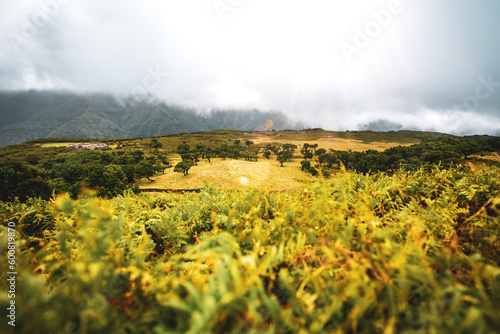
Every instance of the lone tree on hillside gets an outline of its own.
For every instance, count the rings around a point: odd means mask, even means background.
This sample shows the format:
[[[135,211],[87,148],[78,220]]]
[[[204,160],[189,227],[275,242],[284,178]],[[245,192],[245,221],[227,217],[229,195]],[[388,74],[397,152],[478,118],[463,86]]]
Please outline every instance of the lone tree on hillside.
[[[163,144],[159,142],[158,141],[156,138],[152,138],[150,144],[149,142],[149,146],[148,144],[150,151],[153,147],[155,150],[156,151],[158,151],[158,149],[163,147]]]
[[[283,166],[284,168],[283,164],[286,160],[284,155],[283,154],[279,154],[281,155],[278,155],[277,159],[280,163],[282,168]]]
[[[174,172],[183,173],[185,177],[188,174],[189,170],[193,165],[194,163],[190,160],[184,160],[180,162],[174,167]]]
[[[163,144],[159,142],[155,142],[157,143],[154,143],[152,147],[157,151],[158,151],[158,149],[163,147]]]

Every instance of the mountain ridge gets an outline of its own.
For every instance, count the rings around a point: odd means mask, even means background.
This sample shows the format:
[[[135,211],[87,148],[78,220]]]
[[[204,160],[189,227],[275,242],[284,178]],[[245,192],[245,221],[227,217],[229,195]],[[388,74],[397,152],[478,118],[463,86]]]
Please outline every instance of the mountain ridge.
[[[163,101],[145,98],[137,98],[133,97],[119,98],[110,94],[98,93],[81,94],[62,91],[45,91],[29,90],[25,91],[0,92],[0,147],[41,138],[62,137],[101,138],[123,138],[159,136],[180,133],[229,129],[250,131],[266,129],[265,122],[269,119],[273,121],[275,130],[302,128],[304,124],[291,122],[282,112],[251,110],[213,110],[204,114],[187,107],[168,104]]]

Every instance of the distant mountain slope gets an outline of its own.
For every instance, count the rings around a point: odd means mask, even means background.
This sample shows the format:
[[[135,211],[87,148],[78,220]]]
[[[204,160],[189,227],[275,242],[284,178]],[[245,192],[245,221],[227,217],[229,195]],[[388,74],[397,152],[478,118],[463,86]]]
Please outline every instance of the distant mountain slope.
[[[75,93],[31,90],[16,92],[0,92],[0,146],[15,144],[34,139],[50,137],[113,138],[148,137],[179,133],[224,129],[247,130],[265,130],[265,122],[269,119],[273,120],[275,129],[297,128],[298,124],[292,124],[284,114],[276,112],[225,110],[215,110],[206,114],[201,114],[192,109],[167,104],[161,101],[144,99],[140,100],[131,98],[119,99],[107,94],[79,94]]]

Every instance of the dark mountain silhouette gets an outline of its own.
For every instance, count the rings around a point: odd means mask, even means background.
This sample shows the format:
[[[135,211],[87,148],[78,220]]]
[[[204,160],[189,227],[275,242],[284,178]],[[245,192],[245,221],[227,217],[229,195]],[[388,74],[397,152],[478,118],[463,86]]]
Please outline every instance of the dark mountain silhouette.
[[[304,127],[303,124],[293,124],[283,113],[254,110],[213,110],[207,113],[200,113],[190,108],[168,104],[162,101],[146,97],[142,98],[131,97],[119,98],[112,95],[99,93],[81,94],[66,92],[42,91],[31,90],[15,92],[0,92],[0,146],[16,144],[33,139],[55,137],[88,138],[118,138],[147,137],[189,132],[206,131],[222,129],[250,130],[264,130],[266,120],[271,119],[274,123],[274,128],[278,130],[282,129]]]

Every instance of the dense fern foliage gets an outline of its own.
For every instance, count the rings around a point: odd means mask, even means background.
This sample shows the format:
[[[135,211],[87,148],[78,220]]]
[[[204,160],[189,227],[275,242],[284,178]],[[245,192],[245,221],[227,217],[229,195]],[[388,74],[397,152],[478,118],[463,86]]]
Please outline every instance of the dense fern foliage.
[[[495,168],[474,172],[464,168],[435,169],[421,169],[414,172],[397,171],[393,176],[345,173],[335,182],[321,182],[295,192],[281,193],[234,191],[205,188],[201,193],[140,195],[129,193],[106,201],[85,193],[76,200],[64,195],[51,201],[32,200],[0,204],[0,220],[16,222],[18,237],[17,333],[410,333],[492,333],[500,329],[500,242],[500,171]],[[1,261],[1,288],[6,289],[6,263]],[[0,226],[2,250],[6,248],[6,226]],[[7,308],[7,293],[0,293],[0,308]],[[2,332],[10,331],[4,319],[0,324]]]

